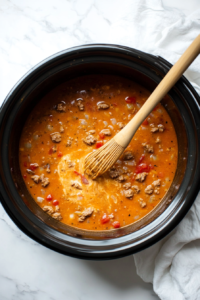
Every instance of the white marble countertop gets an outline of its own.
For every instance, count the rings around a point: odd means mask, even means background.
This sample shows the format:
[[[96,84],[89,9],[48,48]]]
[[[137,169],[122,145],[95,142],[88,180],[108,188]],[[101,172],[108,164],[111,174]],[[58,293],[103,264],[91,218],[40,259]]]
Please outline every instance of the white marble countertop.
[[[134,261],[132,256],[112,261],[99,262],[80,260],[64,256],[45,248],[24,235],[14,224],[0,205],[0,235],[1,239],[0,256],[0,300],[62,300],[66,299],[75,300],[100,300],[104,299],[115,300],[145,299],[152,300],[158,298],[153,291],[152,285],[145,283],[137,276]],[[110,30],[113,24],[123,17],[124,13],[128,8],[129,0],[116,0],[0,0],[0,7],[0,104],[9,91],[22,75],[27,72],[30,68],[48,56],[63,49],[82,44],[88,43],[115,42],[110,35]],[[187,15],[200,6],[199,0],[182,1],[178,0],[163,0],[165,6],[178,10]]]

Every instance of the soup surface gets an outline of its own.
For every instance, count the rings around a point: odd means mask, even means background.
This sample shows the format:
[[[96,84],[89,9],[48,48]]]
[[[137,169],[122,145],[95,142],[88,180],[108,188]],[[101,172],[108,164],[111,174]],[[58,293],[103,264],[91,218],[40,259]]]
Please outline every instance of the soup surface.
[[[178,150],[176,134],[171,119],[162,105],[158,105],[140,127],[128,147],[112,169],[97,179],[93,180],[84,174],[83,166],[84,158],[88,153],[99,148],[123,128],[142,106],[149,96],[150,92],[137,84],[125,78],[107,75],[95,75],[81,77],[64,83],[52,90],[40,101],[29,115],[22,132],[19,147],[19,159],[21,171],[25,183],[30,193],[41,208],[53,218],[71,226],[91,230],[107,230],[122,227],[138,220],[150,212],[161,200],[171,185],[176,171]]]

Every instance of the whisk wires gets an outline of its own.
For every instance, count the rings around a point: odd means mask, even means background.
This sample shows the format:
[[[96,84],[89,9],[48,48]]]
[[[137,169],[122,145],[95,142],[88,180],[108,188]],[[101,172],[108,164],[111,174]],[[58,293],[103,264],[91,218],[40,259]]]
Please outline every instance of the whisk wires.
[[[121,146],[113,139],[110,140],[110,141],[105,144],[100,148],[99,149],[88,154],[85,159],[84,166],[84,171],[94,179],[98,176],[104,173],[113,166],[113,165],[121,155],[125,149]]]

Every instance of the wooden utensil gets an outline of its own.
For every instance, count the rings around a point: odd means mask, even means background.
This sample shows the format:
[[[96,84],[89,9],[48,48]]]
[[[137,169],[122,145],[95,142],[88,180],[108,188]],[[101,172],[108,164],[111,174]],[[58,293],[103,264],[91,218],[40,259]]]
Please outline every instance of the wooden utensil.
[[[102,147],[86,156],[84,165],[84,169],[87,174],[91,175],[93,179],[102,174],[112,167],[113,165],[121,155],[129,144],[133,137],[135,133],[141,124],[151,112],[153,109],[161,100],[174,85],[182,75],[188,67],[194,60],[200,52],[200,34],[197,37],[187,49],[162,80],[150,96],[142,107],[137,113],[122,130],[118,133],[108,142],[102,146]]]

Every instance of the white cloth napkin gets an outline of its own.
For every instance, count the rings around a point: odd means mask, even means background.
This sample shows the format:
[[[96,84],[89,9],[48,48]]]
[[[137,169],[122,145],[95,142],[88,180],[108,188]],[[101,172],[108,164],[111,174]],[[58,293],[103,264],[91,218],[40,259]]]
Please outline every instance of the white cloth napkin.
[[[200,299],[200,193],[194,204],[189,212],[179,225],[165,238],[151,247],[139,253],[134,255],[134,258],[138,275],[146,282],[152,282],[154,290],[162,300],[181,300],[185,299],[192,300],[196,300]],[[124,18],[119,20],[113,27],[111,32],[110,41],[139,49],[146,52],[161,56],[173,63],[175,63],[183,52],[200,32],[200,9],[187,17],[178,10],[168,8],[163,6],[160,0],[136,0],[132,1],[125,1]],[[200,56],[195,61],[185,73],[185,75],[192,83],[198,92],[200,92]]]

